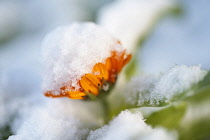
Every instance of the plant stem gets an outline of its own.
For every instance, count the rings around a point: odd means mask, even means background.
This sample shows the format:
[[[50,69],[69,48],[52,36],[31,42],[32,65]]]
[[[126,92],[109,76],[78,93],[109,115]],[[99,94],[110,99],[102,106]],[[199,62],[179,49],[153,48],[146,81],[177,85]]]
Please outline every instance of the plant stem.
[[[107,124],[109,122],[110,116],[110,112],[109,105],[107,99],[107,97],[104,97],[99,100],[103,109],[104,113],[104,124]]]

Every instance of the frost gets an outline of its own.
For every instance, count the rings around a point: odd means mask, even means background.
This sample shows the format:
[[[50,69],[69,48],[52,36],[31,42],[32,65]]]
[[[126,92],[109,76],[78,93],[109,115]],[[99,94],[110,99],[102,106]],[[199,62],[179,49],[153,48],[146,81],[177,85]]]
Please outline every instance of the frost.
[[[87,73],[91,73],[94,65],[99,62],[104,62],[106,58],[111,57],[111,51],[115,50],[122,51],[123,49],[116,39],[111,36],[101,28],[92,23],[74,23],[73,25],[60,27],[55,30],[46,36],[42,46],[43,65],[44,69],[43,78],[43,91],[59,91],[60,87],[69,85],[75,87],[76,89],[80,88],[78,81],[82,76]]]
[[[122,43],[127,50],[131,52],[134,51],[134,48],[137,44],[139,40],[140,39],[146,35],[146,34],[151,28],[155,21],[163,12],[168,10],[169,9],[174,7],[175,2],[172,0],[117,0],[102,9],[99,15],[98,23],[105,27],[106,28],[117,37],[122,41]]]
[[[200,66],[194,66],[188,67],[184,65],[180,65],[182,66],[175,66],[167,72],[162,75],[159,76],[159,78],[151,77],[148,76],[136,78],[131,81],[132,82],[128,84],[128,88],[126,92],[126,93],[130,94],[131,92],[132,96],[126,100],[132,104],[136,104],[137,101],[138,106],[142,106],[145,102],[149,102],[149,104],[153,106],[158,105],[161,101],[168,102],[172,99],[189,89],[191,86],[197,83],[202,80],[207,73],[207,71],[201,69]],[[189,95],[192,92],[188,92]]]
[[[140,139],[145,140],[159,140],[176,139],[176,136],[170,133],[167,133],[165,129],[159,128],[153,129],[145,123],[145,121],[142,116],[140,112],[132,113],[129,111],[123,111],[108,125],[106,125],[101,128],[90,132],[90,135],[88,136],[88,140],[113,140],[111,139],[120,140]]]

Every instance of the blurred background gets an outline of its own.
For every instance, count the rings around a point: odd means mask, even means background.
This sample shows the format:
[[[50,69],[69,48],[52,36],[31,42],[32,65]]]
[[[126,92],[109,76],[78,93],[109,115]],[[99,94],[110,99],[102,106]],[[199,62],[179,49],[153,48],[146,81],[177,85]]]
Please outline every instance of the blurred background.
[[[95,22],[110,31],[115,37],[120,39],[127,49],[132,52],[138,50],[137,62],[139,65],[140,73],[157,74],[165,71],[177,64],[192,65],[199,65],[203,68],[209,70],[210,68],[210,15],[210,0],[176,0],[178,1],[165,0],[76,0],[0,0],[0,126],[1,130],[12,129],[7,127],[10,122],[12,117],[18,112],[17,108],[34,104],[38,101],[42,100],[41,85],[41,56],[40,58],[41,42],[46,34],[58,26],[64,25],[68,25],[74,22],[83,21],[88,21]],[[12,131],[16,131],[14,126]],[[2,134],[3,135],[11,135],[9,134]]]

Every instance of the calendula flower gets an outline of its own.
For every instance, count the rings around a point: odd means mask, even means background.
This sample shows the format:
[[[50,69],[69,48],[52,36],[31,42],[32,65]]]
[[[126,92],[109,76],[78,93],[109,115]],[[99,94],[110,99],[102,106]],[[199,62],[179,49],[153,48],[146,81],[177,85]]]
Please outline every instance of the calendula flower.
[[[131,58],[131,54],[127,54],[125,49],[124,49],[119,41],[107,33],[100,27],[92,23],[75,23],[70,26],[62,27],[57,29],[48,35],[44,41],[43,45],[44,71],[43,89],[45,96],[50,97],[67,97],[73,99],[85,99],[90,94],[97,96],[102,90],[105,91],[109,90],[109,85],[116,83],[117,76],[124,66],[128,63]]]

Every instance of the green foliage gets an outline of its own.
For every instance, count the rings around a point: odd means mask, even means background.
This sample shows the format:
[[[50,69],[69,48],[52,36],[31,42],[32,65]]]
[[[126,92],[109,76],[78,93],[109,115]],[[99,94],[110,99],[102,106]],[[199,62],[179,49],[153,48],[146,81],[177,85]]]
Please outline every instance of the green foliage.
[[[10,128],[9,124],[8,126],[7,124],[4,128],[0,128],[0,140],[4,140],[8,139],[8,137],[12,135]]]
[[[181,104],[174,106],[176,105],[170,106],[164,109],[157,112],[152,113],[148,118],[145,119],[147,119],[146,122],[154,127],[158,126],[162,126],[168,128],[168,129],[172,129],[178,127],[179,124],[185,114],[187,106],[186,104],[182,103]]]
[[[207,73],[207,74],[202,81],[201,81],[196,85],[193,87],[192,88],[194,92],[194,94],[192,96],[188,96],[183,99],[183,100],[192,104],[198,104],[207,100],[210,100],[210,72]]]
[[[183,125],[183,119],[190,106],[197,106],[202,110],[205,112],[205,107],[203,110],[201,103],[208,103],[210,100],[210,72],[208,72],[204,79],[195,85],[192,86],[190,90],[194,92],[193,93],[190,97],[185,90],[182,94],[182,96],[176,100],[173,100],[172,104],[159,111],[153,113],[145,119],[147,119],[146,122],[147,123],[154,127],[161,126],[166,128],[170,130],[175,130],[178,132],[180,140],[205,140],[210,139],[210,116],[205,116],[205,114],[197,114],[201,116],[201,118],[199,119],[191,118],[192,120],[185,124],[185,122]]]
[[[210,98],[210,84],[209,86],[201,88],[201,89],[197,91],[195,95],[191,96],[186,98],[185,101],[187,101],[191,103],[196,104],[200,103],[206,100],[209,100]]]
[[[186,128],[182,128],[178,130],[178,131],[180,135],[180,140],[206,140],[210,139],[210,118],[206,118],[208,119],[205,119],[193,122],[193,123],[188,125]]]

